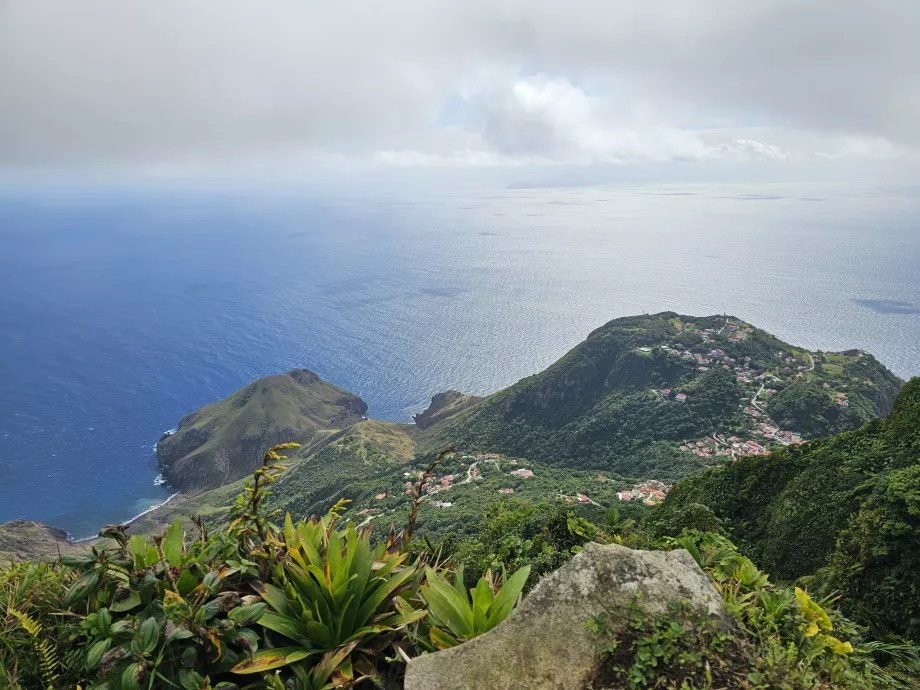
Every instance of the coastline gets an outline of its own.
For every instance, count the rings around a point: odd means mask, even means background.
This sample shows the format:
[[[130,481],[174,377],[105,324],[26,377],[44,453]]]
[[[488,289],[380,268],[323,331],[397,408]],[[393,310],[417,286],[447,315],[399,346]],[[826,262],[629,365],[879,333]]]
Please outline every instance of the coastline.
[[[119,524],[122,524],[128,526],[149,514],[165,506],[182,493],[181,491],[177,491],[163,501],[148,508],[125,521]],[[68,539],[71,543],[75,544],[87,542],[92,540],[98,538],[98,534],[77,539]]]

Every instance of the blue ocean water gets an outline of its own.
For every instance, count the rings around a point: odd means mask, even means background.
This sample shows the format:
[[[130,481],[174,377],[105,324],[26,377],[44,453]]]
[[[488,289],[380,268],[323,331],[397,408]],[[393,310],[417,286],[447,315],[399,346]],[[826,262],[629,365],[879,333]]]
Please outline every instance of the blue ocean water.
[[[824,349],[865,348],[903,377],[920,374],[920,196],[914,188],[845,185],[799,186],[734,184],[442,191],[414,197],[410,192],[313,196],[308,194],[24,193],[0,195],[0,521],[23,517],[51,522],[78,537],[94,533],[102,524],[128,518],[165,498],[171,490],[156,486],[154,442],[182,416],[260,376],[302,365],[363,396],[373,417],[405,421],[436,392],[453,387],[470,393],[488,393],[550,364],[594,328],[617,316],[666,310],[695,314],[732,313],[799,345]]]

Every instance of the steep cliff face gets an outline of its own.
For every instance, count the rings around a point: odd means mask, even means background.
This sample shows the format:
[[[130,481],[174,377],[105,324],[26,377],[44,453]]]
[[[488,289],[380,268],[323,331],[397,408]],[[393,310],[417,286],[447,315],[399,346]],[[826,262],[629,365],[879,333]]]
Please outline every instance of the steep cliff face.
[[[169,484],[185,490],[212,488],[231,482],[250,473],[259,463],[266,448],[278,443],[296,442],[309,446],[361,420],[367,411],[367,404],[355,395],[323,380],[313,372],[303,369],[295,369],[285,374],[265,377],[248,385],[222,401],[207,406],[181,420],[176,432],[161,439],[157,446],[158,461]]]

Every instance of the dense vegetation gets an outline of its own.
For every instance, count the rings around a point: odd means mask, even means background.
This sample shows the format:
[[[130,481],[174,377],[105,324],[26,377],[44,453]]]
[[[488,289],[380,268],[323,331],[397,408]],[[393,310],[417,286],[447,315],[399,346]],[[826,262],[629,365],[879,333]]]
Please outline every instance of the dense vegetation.
[[[755,560],[784,581],[809,576],[806,581],[820,591],[842,593],[841,605],[848,614],[916,640],[920,637],[920,487],[920,378],[907,383],[888,418],[871,422],[862,429],[783,450],[767,458],[746,458],[679,482],[652,520],[659,533],[671,533],[682,527],[719,524]]]
[[[398,427],[369,422],[325,447],[323,464],[300,460],[284,480],[277,448],[270,450],[227,514],[215,513],[189,533],[178,520],[152,541],[112,526],[101,533],[111,544],[49,562],[17,564],[0,574],[0,610],[4,611],[0,650],[0,680],[9,688],[83,687],[112,690],[171,687],[199,690],[248,687],[281,690],[358,687],[399,688],[406,659],[459,644],[494,627],[510,613],[519,594],[568,561],[589,541],[656,549],[686,548],[711,578],[738,628],[718,628],[677,606],[665,616],[645,614],[641,606],[609,614],[628,617],[627,633],[613,637],[603,616],[586,622],[607,649],[594,687],[733,688],[920,688],[920,650],[899,636],[917,638],[920,528],[920,381],[907,384],[889,418],[853,432],[718,467],[679,483],[662,506],[623,505],[567,503],[563,492],[547,502],[538,477],[564,491],[568,480],[583,486],[591,474],[528,462],[539,474],[522,480],[515,498],[496,497],[495,487],[508,481],[504,455],[489,458],[480,481],[453,487],[457,497],[485,496],[485,502],[468,501],[465,511],[436,511],[421,500],[424,482],[446,472],[460,474],[462,455],[445,452],[419,472],[410,458],[412,448]],[[365,513],[337,499],[321,519],[295,520],[272,509],[291,500],[266,489],[309,479],[297,473],[326,466],[341,468],[352,475],[362,467],[376,471],[319,500],[324,505],[351,486],[360,496],[409,475],[410,498],[381,513],[381,519],[405,518],[406,530],[373,536]],[[796,587],[775,585],[753,562],[766,563],[782,582],[801,577]],[[598,490],[612,492],[626,480],[594,475]]]
[[[874,640],[869,629],[843,617],[828,600],[815,600],[803,589],[776,586],[722,535],[692,530],[658,540],[637,520],[610,511],[599,525],[565,505],[506,502],[491,508],[476,536],[437,544],[413,540],[413,517],[404,531],[373,541],[370,530],[359,530],[341,503],[320,519],[297,522],[264,509],[268,488],[282,473],[280,447],[267,452],[265,462],[234,506],[229,523],[212,532],[201,522],[194,537],[177,522],[153,540],[128,535],[121,526],[102,531],[109,545],[61,558],[57,564],[24,562],[0,573],[0,683],[11,689],[83,687],[112,690],[143,688],[307,690],[360,687],[398,688],[408,658],[454,646],[490,630],[508,616],[522,591],[545,573],[564,564],[588,541],[613,542],[649,548],[686,548],[710,577],[737,627],[717,628],[676,604],[667,615],[647,615],[640,602],[610,616],[628,616],[627,634],[612,637],[605,616],[580,622],[601,638],[606,652],[594,686],[625,685],[631,688],[918,688],[920,653],[916,647],[896,639]]]
[[[71,688],[80,683],[98,690],[134,690],[138,688],[229,689],[243,687],[306,690],[360,685],[386,687],[398,682],[404,661],[413,655],[449,647],[488,631],[510,614],[527,580],[529,568],[506,577],[488,572],[468,591],[461,568],[454,573],[431,554],[409,553],[415,523],[410,519],[404,532],[373,542],[370,530],[358,530],[353,522],[343,518],[344,504],[337,505],[322,518],[296,522],[264,508],[267,490],[285,470],[279,453],[291,445],[280,445],[268,451],[261,466],[234,505],[229,522],[213,533],[200,521],[196,537],[187,534],[178,520],[153,540],[128,535],[123,525],[106,528],[100,535],[107,540],[87,552],[62,556],[57,564],[25,563],[0,572],[0,605],[5,614],[0,642],[0,680],[5,688]]]

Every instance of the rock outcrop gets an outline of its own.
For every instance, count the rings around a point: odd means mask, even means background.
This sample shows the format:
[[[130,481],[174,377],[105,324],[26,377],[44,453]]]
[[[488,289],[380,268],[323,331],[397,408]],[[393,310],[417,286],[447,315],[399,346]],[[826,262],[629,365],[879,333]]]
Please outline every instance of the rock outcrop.
[[[404,690],[582,690],[590,685],[601,661],[599,642],[583,625],[592,617],[604,613],[626,612],[632,603],[650,614],[665,614],[673,603],[686,602],[700,615],[713,617],[728,630],[733,624],[722,608],[722,600],[698,565],[687,551],[656,552],[638,551],[615,545],[589,544],[564,567],[542,580],[503,623],[489,632],[457,647],[413,659],[408,664]]]
[[[484,399],[483,397],[466,395],[454,390],[451,390],[434,395],[431,399],[430,405],[422,412],[413,416],[414,423],[420,429],[426,429]]]
[[[39,558],[53,558],[61,553],[72,550],[73,546],[68,540],[66,532],[43,523],[21,519],[17,519],[4,523],[0,523],[0,566],[6,565],[11,561],[18,561]]]

